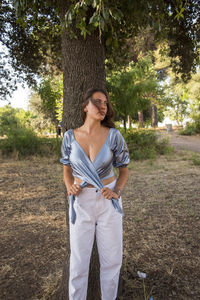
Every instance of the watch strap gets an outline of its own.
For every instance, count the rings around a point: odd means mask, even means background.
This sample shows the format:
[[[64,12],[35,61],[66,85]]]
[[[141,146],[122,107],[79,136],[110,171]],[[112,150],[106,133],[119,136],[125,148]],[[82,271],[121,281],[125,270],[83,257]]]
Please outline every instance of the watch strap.
[[[113,191],[118,194],[118,198],[119,197],[121,196],[121,192],[120,188],[114,187]]]

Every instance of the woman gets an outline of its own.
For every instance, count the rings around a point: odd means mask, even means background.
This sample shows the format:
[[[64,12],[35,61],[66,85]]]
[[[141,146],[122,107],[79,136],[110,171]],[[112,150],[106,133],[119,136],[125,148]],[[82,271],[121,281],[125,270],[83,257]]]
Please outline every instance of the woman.
[[[70,200],[69,220],[70,240],[69,300],[85,300],[87,296],[89,266],[95,233],[100,261],[100,272],[101,296],[103,300],[116,300],[117,294],[119,277],[122,260],[123,237],[122,236],[122,218],[123,214],[121,192],[124,188],[128,179],[128,165],[130,161],[128,149],[123,137],[120,132],[116,129],[112,119],[114,113],[109,100],[107,92],[102,89],[89,89],[84,96],[83,109],[83,117],[84,123],[81,127],[74,130],[70,129],[65,132],[62,145],[62,157],[60,161],[64,164],[64,180]],[[116,178],[113,171],[113,166],[119,168],[119,176]]]

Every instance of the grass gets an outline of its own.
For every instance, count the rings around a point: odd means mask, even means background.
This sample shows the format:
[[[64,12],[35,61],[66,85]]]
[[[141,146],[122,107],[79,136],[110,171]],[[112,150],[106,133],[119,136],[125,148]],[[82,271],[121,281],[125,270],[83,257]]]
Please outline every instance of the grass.
[[[200,229],[199,216],[200,210],[199,201],[200,195],[199,188],[200,176],[199,155],[194,153],[181,150],[149,160],[137,161],[131,161],[129,167],[130,173],[128,182],[122,196],[125,215],[123,224],[124,238],[123,266],[121,272],[123,283],[123,300],[144,300],[144,283],[146,295],[152,296],[154,300],[183,299],[197,300],[200,294],[200,274],[199,235]],[[27,299],[32,300],[45,300],[53,293],[61,277],[63,261],[66,249],[69,251],[66,229],[62,165],[57,162],[57,157],[34,157],[21,160],[11,158],[1,160],[1,178],[0,185],[1,211],[0,224],[3,229],[0,234],[1,242],[0,248],[1,254],[0,260],[1,264],[0,274],[1,278],[0,299],[9,300]],[[137,275],[137,271],[145,272],[147,276],[143,281]]]
[[[199,166],[200,166],[200,155],[195,153],[193,153],[190,159],[194,165]]]

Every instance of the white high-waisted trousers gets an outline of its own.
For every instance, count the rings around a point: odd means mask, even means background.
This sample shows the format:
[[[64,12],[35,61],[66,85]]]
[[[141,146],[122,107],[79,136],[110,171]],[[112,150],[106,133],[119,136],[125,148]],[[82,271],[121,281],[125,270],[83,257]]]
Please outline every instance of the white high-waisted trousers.
[[[100,263],[100,274],[101,296],[102,300],[115,300],[117,296],[119,276],[122,263],[123,242],[122,231],[122,215],[116,211],[112,204],[112,201],[104,198],[100,191],[95,188],[84,187],[74,201],[74,208],[76,212],[76,221],[74,225],[70,221],[71,214],[69,209],[70,248],[70,249],[69,292],[69,300],[86,300],[87,294],[89,267],[90,259],[94,240],[94,236],[96,233],[96,238]],[[104,187],[114,188],[117,179]],[[122,208],[122,198],[120,197],[119,202]]]

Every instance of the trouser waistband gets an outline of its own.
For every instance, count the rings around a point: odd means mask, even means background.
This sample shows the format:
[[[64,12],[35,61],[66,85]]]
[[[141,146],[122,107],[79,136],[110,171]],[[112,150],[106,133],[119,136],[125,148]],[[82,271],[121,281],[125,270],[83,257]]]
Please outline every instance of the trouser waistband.
[[[107,187],[111,189],[114,188],[114,187],[116,183],[117,179],[115,179],[110,183],[108,184],[103,186],[103,187]],[[98,189],[95,187],[87,187],[87,186],[82,189],[85,190],[95,191]],[[73,182],[76,183],[76,181]]]

